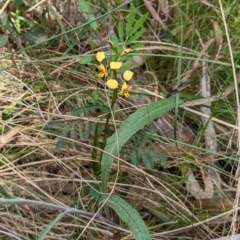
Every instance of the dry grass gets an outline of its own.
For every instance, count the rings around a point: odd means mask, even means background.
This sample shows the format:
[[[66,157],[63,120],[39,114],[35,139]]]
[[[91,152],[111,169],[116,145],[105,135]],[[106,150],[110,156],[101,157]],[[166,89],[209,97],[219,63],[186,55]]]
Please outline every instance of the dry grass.
[[[124,149],[118,163],[114,163],[108,187],[124,199],[139,212],[149,229],[152,239],[210,239],[238,232],[238,198],[234,202],[238,187],[238,164],[239,134],[237,109],[240,107],[236,96],[239,92],[236,77],[235,87],[229,95],[220,99],[228,85],[234,84],[234,72],[231,68],[230,56],[238,55],[237,41],[231,33],[226,31],[218,2],[210,3],[199,1],[192,7],[192,1],[185,1],[172,4],[168,0],[170,13],[168,25],[169,31],[161,37],[151,34],[164,27],[160,24],[147,26],[148,32],[142,37],[146,44],[141,53],[147,55],[145,65],[135,69],[137,87],[146,93],[150,92],[149,99],[154,101],[159,92],[165,94],[185,76],[186,82],[181,89],[187,102],[191,100],[200,92],[199,79],[202,75],[202,62],[194,69],[198,57],[206,56],[211,83],[212,95],[219,95],[219,100],[213,102],[211,109],[212,118],[216,133],[217,152],[207,149],[205,139],[206,131],[199,116],[205,116],[198,105],[181,108],[179,115],[181,136],[192,134],[190,141],[176,140],[150,132],[149,135],[154,145],[166,158],[165,166],[160,161],[156,161],[153,169],[147,169],[144,164],[132,165],[131,160],[131,152],[134,145],[134,137]],[[107,116],[94,110],[73,117],[72,110],[92,102],[91,93],[97,88],[103,100],[109,101],[108,92],[101,83],[97,84],[94,64],[82,65],[78,63],[81,54],[95,54],[95,42],[80,44],[63,55],[74,39],[62,37],[56,46],[50,42],[27,49],[30,45],[25,41],[21,47],[25,52],[13,54],[15,45],[8,44],[1,48],[0,99],[1,126],[0,149],[0,171],[1,175],[0,193],[3,198],[18,197],[25,199],[39,201],[39,204],[1,204],[0,219],[0,239],[38,239],[40,232],[63,211],[47,205],[47,203],[81,210],[87,213],[94,213],[90,217],[80,213],[67,214],[57,221],[44,239],[132,239],[131,233],[127,227],[111,209],[101,208],[101,217],[94,221],[93,216],[99,208],[98,195],[100,191],[100,180],[94,173],[92,167],[92,149],[94,138],[94,126],[99,122],[102,130]],[[133,100],[119,99],[116,109],[115,127],[119,126],[128,115],[144,104],[133,93]],[[64,26],[69,29],[64,20],[57,18],[53,25],[46,17],[46,32],[51,34],[62,31]],[[182,70],[179,76],[180,32],[181,24],[184,30],[183,49],[180,57]],[[113,16],[113,22],[125,16],[128,11],[127,7]],[[213,17],[223,34],[219,36],[208,18]],[[209,170],[215,170],[221,178],[220,186]],[[22,13],[24,17],[36,22],[39,17]],[[64,135],[62,122],[68,125],[69,134]],[[232,6],[228,16],[230,20],[237,10]],[[230,43],[226,38],[229,33],[232,55],[227,50]],[[65,140],[62,146],[58,145],[60,137]],[[231,30],[235,30],[235,24],[226,26]],[[49,125],[52,121],[62,121],[59,123]],[[213,185],[213,189],[207,193],[207,188]],[[231,5],[224,2],[224,9]],[[179,12],[184,19],[181,23]],[[238,63],[237,57],[232,60]],[[190,133],[183,132],[188,129]]]

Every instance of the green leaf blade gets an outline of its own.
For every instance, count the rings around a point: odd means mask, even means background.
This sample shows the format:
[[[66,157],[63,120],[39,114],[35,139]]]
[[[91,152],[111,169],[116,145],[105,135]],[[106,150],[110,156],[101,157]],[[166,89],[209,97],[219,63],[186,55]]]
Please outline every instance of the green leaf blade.
[[[38,240],[44,240],[46,236],[50,231],[55,224],[66,214],[68,213],[68,210],[64,211],[66,212],[63,212],[60,214],[52,221],[41,231],[39,235]]]
[[[144,27],[143,29],[142,29],[134,35],[130,37],[131,38],[127,40],[126,45],[127,45],[133,42],[134,41],[135,41],[141,37],[142,35],[146,30]]]
[[[131,35],[131,33],[133,25],[135,18],[135,9],[133,5],[132,6],[129,13],[127,20],[126,27],[126,36],[129,37],[127,36]]]
[[[112,208],[123,221],[127,224],[133,235],[136,240],[151,240],[151,238],[148,229],[146,225],[137,211],[129,205],[126,201],[119,197],[115,195],[111,195],[107,202],[107,205]]]
[[[98,22],[97,24],[96,17],[92,14],[91,13],[88,17],[88,20],[91,22],[90,25],[93,31],[96,31],[98,27]]]
[[[119,21],[118,26],[118,34],[120,42],[123,43],[124,41],[124,37],[123,22],[121,21]]]
[[[148,16],[148,14],[145,14],[142,16],[141,17],[136,23],[135,25],[134,23],[134,25],[131,32],[132,36],[136,31],[137,33],[137,30],[141,27],[143,27],[143,25]]]
[[[89,63],[93,61],[93,60],[92,56],[87,55],[82,57],[81,57],[79,61],[79,64],[84,65]]]
[[[102,190],[105,194],[107,192],[107,188],[110,170],[114,159],[117,154],[125,143],[138,131],[146,125],[150,123],[155,119],[159,117],[165,113],[175,108],[176,103],[175,102],[175,98],[171,97],[166,99],[154,102],[143,107],[139,109],[128,117],[122,124],[116,132],[109,138],[108,138],[106,146],[104,150],[103,157],[101,163],[101,167],[102,175],[101,173]],[[178,103],[181,104],[181,101]]]
[[[89,8],[87,3],[85,2],[87,1],[82,0],[78,0],[78,4],[80,8],[80,9],[86,13],[90,12],[89,11]]]

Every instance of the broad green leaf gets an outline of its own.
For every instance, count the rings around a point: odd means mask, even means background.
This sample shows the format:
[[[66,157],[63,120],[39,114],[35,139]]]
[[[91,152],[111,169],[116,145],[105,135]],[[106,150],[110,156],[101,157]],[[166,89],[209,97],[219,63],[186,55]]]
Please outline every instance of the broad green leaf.
[[[69,212],[67,209],[65,212],[63,212],[60,214],[52,221],[41,231],[39,235],[38,240],[44,240],[46,236],[51,229],[63,216]]]
[[[1,27],[5,29],[6,27],[7,29],[7,25],[9,25],[8,17],[8,13],[5,11],[3,11],[0,15],[0,21]]]
[[[146,14],[142,16],[141,17],[134,25],[131,32],[132,36],[136,31],[137,33],[137,31],[141,26],[143,28],[144,25],[143,25],[148,16],[148,14]]]
[[[31,44],[35,44],[40,43],[44,41],[48,38],[48,36],[45,30],[45,29],[38,25],[35,26],[31,28],[31,29],[24,33],[20,34],[23,40],[27,41]]]
[[[80,8],[80,9],[86,13],[90,12],[89,11],[89,9],[88,5],[85,0],[78,0],[78,4]]]
[[[88,54],[88,56],[84,56],[80,58],[79,63],[83,65],[86,64],[90,63],[90,61],[91,63],[93,59],[91,55],[90,57]]]
[[[88,18],[89,21],[91,22],[90,25],[92,29],[92,30],[96,31],[98,26],[98,24],[96,20],[96,17],[92,14],[90,14]]]
[[[133,0],[133,4],[139,13],[144,14],[148,13],[148,11],[145,5],[144,0]],[[138,19],[137,17],[139,16],[137,15],[136,19]]]
[[[127,40],[126,45],[127,45],[133,42],[134,41],[135,41],[141,37],[142,35],[146,30],[144,27],[143,29],[142,29],[134,35],[130,37],[131,38]]]
[[[143,107],[139,109],[128,117],[111,137],[108,138],[104,151],[101,163],[101,169],[102,175],[101,173],[102,190],[105,194],[107,192],[107,188],[110,170],[115,156],[116,156],[121,149],[124,144],[138,131],[151,122],[165,113],[171,110],[175,107],[175,97],[171,97],[166,99],[154,102]],[[181,101],[178,103],[181,104]]]
[[[124,37],[123,22],[121,21],[119,21],[118,26],[118,34],[120,42],[123,43],[124,41]]]
[[[94,101],[96,101],[100,99],[100,95],[98,91],[94,90],[93,90],[91,95]]]
[[[127,224],[133,235],[135,240],[151,240],[151,238],[148,229],[146,225],[137,211],[124,200],[121,198],[113,194],[114,195],[111,195],[107,202],[107,205],[113,209],[122,220],[123,221]]]
[[[127,18],[126,27],[126,35],[127,37],[131,35],[131,33],[133,25],[135,18],[135,9],[133,5],[132,6],[130,10],[129,14]]]
[[[0,36],[0,47],[4,47],[8,41],[8,35],[4,34]]]

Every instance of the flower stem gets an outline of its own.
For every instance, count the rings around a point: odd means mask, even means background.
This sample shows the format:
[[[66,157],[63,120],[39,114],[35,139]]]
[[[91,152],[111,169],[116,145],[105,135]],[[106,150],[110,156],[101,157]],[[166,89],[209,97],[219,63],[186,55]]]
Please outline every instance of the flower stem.
[[[116,101],[117,97],[117,89],[114,89],[113,92],[111,105],[111,109],[109,113],[108,112],[106,122],[105,124],[104,133],[102,146],[102,150],[104,150],[104,149],[106,145],[107,140],[109,131],[109,121],[111,117],[113,111],[114,105]],[[103,151],[101,153],[100,160],[100,164],[102,159],[103,153]]]

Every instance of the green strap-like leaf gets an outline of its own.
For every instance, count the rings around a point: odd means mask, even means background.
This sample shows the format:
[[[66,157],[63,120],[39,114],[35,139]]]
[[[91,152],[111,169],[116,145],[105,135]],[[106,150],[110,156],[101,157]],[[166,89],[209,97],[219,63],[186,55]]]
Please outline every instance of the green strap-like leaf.
[[[101,176],[102,190],[105,194],[107,191],[107,187],[109,176],[110,171],[114,158],[120,150],[125,143],[138,131],[146,125],[150,123],[155,119],[159,117],[165,113],[171,110],[175,107],[175,98],[171,97],[166,99],[154,102],[139,109],[134,113],[129,116],[122,124],[119,128],[107,141],[104,151],[101,163]]]
[[[132,36],[135,32],[137,32],[139,28],[143,28],[144,24],[144,23],[146,20],[148,16],[148,12],[147,14],[145,14],[142,16],[141,17],[134,25],[131,31]]]
[[[67,209],[65,212],[63,212],[60,214],[52,221],[43,229],[39,235],[38,240],[44,240],[47,234],[51,229],[63,216],[69,212]]]
[[[148,229],[146,225],[137,211],[129,205],[126,201],[119,197],[115,195],[111,195],[107,202],[107,205],[112,208],[123,221],[127,224],[133,235],[136,240],[151,240],[151,238]]]
[[[132,6],[130,10],[129,14],[127,18],[126,27],[125,32],[126,30],[126,35],[127,37],[132,34],[131,33],[131,32],[135,18],[135,9],[133,5]]]
[[[131,43],[134,41],[135,41],[141,37],[146,30],[147,29],[143,28],[134,35],[130,37],[131,38],[127,40],[126,45],[130,44]]]
[[[123,43],[124,39],[124,31],[123,22],[121,21],[119,21],[118,26],[118,34],[120,42]]]
[[[60,152],[60,151],[62,147],[65,142],[65,140],[69,133],[70,129],[68,124],[66,123],[61,133],[61,137],[58,138],[56,145],[56,152]]]

